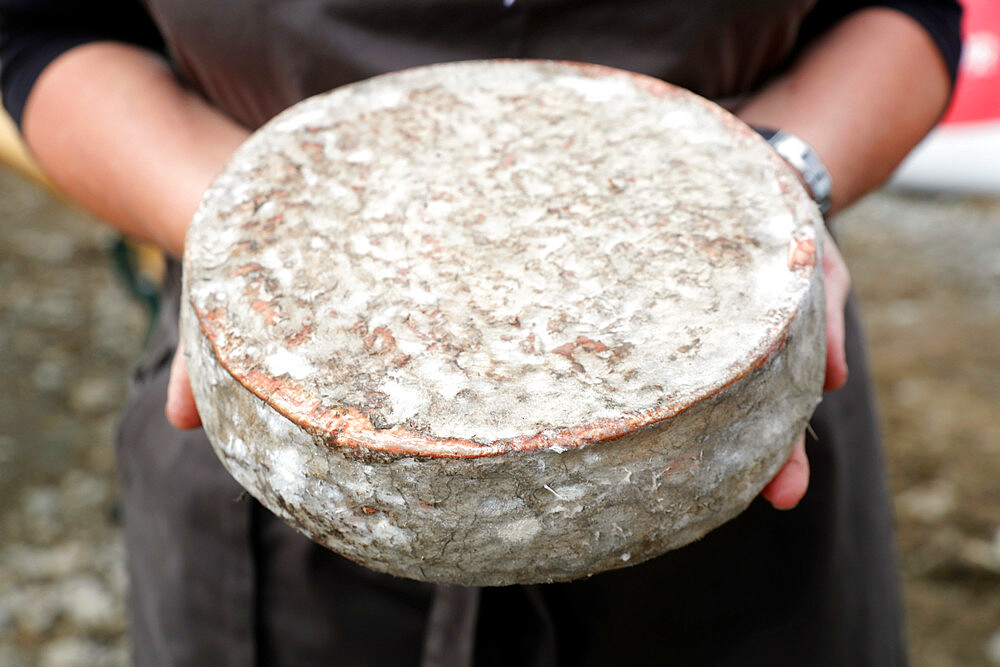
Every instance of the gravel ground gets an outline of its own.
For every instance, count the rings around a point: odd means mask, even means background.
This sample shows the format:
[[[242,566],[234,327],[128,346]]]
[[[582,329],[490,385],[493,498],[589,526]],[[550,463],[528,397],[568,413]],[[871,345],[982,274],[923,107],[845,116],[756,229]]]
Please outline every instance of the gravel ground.
[[[843,249],[865,308],[865,319],[888,452],[891,485],[894,492],[912,652],[916,666],[1000,665],[1000,200],[883,195],[871,197],[838,221]]]
[[[115,492],[112,436],[117,413],[126,396],[126,371],[139,352],[147,325],[144,308],[126,292],[109,265],[108,248],[114,237],[14,174],[0,170],[0,371],[13,381],[0,405],[0,665],[117,665],[127,663],[128,645],[123,617],[126,580],[114,504]],[[1000,201],[882,193],[869,198],[836,223],[864,307],[888,448],[914,664],[931,666],[1000,665],[1000,282]]]
[[[33,185],[3,169],[0,173],[0,373],[9,380],[6,399],[0,402],[0,665],[118,665],[127,662],[123,598],[126,586],[121,542],[113,511],[115,491],[112,437],[117,413],[126,396],[127,369],[139,351],[146,328],[144,308],[131,299],[106,260],[113,236]]]

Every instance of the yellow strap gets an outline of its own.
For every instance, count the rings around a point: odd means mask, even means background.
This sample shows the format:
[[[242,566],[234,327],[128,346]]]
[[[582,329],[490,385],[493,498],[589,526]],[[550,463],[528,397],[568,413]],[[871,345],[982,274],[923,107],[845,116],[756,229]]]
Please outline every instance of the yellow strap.
[[[0,115],[0,162],[6,164],[49,188],[54,189],[53,185],[44,174],[26,148],[15,125],[5,112]]]

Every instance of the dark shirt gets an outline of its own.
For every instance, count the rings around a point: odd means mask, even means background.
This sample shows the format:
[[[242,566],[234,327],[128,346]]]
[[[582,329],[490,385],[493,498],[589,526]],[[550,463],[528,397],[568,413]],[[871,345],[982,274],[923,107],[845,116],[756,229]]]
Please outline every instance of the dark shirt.
[[[162,52],[165,48],[163,38],[141,2],[130,0],[104,0],[82,3],[65,0],[0,0],[0,84],[4,104],[13,119],[20,124],[27,98],[37,78],[48,64],[67,49],[88,42],[102,40],[124,41]],[[923,26],[940,50],[954,81],[961,48],[958,28],[962,11],[957,0],[819,0],[808,14],[799,29],[792,56],[835,22],[849,13],[868,6],[889,7],[910,15]],[[684,81],[671,81],[684,86]]]

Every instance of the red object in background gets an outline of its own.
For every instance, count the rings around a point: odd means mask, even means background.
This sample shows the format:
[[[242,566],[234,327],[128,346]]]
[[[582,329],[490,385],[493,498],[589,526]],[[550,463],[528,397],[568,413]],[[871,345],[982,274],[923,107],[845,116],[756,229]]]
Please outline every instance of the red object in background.
[[[946,125],[993,121],[1000,121],[1000,0],[961,0],[965,11],[962,28],[964,48],[954,95],[951,105],[941,123]]]

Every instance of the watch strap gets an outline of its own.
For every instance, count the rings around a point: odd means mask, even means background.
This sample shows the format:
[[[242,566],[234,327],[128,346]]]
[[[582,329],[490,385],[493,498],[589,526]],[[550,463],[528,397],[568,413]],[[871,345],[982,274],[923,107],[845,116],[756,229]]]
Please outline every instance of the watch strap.
[[[792,133],[779,129],[754,127],[755,131],[763,137],[779,155],[797,171],[810,196],[816,203],[823,216],[830,210],[832,202],[832,178],[816,152],[808,143]]]

